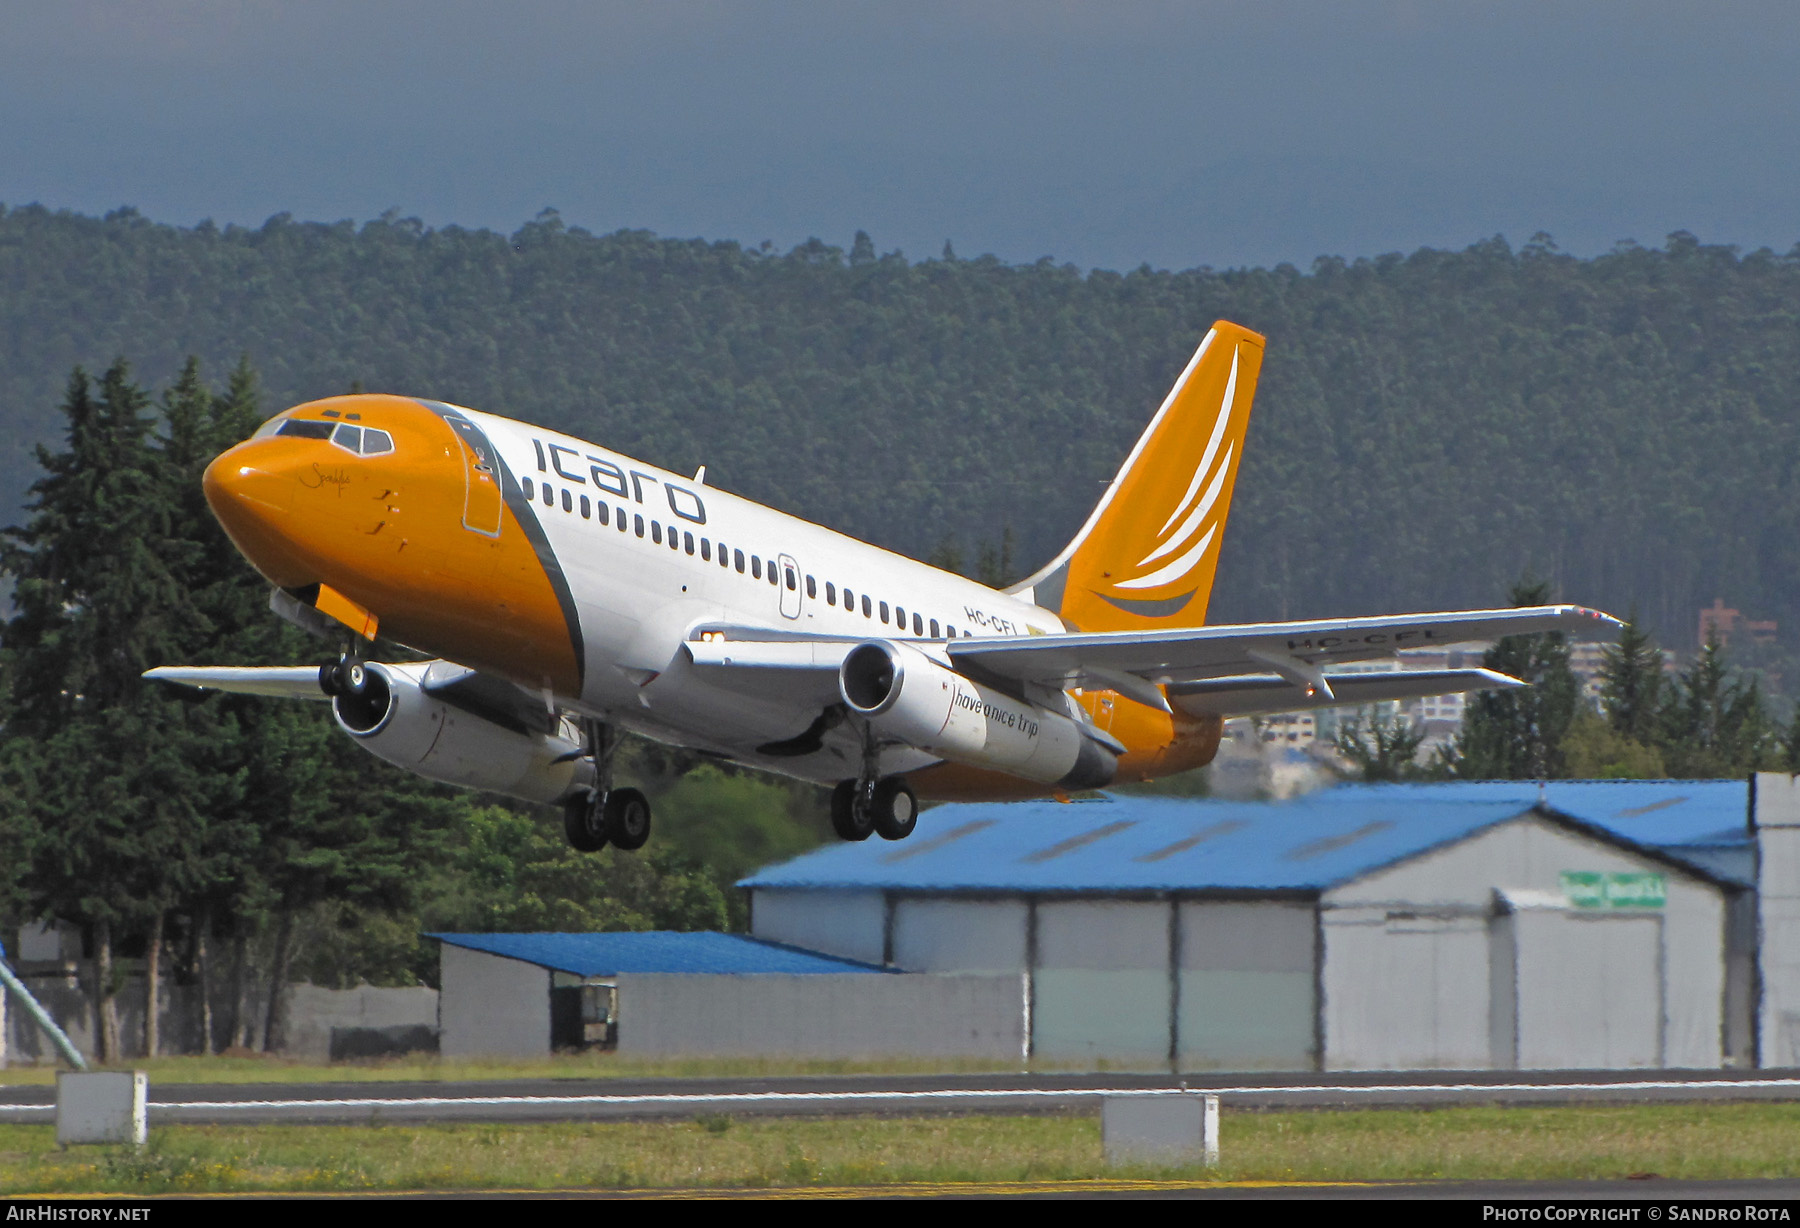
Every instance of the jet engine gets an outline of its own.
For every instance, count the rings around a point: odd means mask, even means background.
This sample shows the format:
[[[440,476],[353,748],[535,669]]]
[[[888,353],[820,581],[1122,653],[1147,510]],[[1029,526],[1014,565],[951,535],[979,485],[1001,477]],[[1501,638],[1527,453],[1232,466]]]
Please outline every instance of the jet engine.
[[[496,792],[533,802],[557,803],[592,785],[594,768],[574,741],[512,723],[506,724],[435,696],[426,689],[428,665],[365,664],[365,680],[361,693],[335,695],[331,705],[338,725],[372,754],[399,767],[442,782]]]
[[[876,640],[857,645],[842,661],[839,678],[840,693],[848,708],[867,720],[875,733],[949,760],[1001,770],[1030,779],[1078,790],[1110,784],[1117,767],[1117,755],[1070,716],[1004,694],[961,675],[909,644]]]

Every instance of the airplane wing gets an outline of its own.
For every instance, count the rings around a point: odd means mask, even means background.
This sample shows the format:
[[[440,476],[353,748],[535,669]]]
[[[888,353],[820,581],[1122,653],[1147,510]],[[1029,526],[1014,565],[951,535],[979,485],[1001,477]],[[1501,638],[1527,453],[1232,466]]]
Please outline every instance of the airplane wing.
[[[434,697],[504,727],[522,732],[540,732],[555,722],[542,699],[501,678],[441,660],[385,667],[415,676],[421,689]],[[331,699],[319,686],[319,666],[267,667],[174,666],[146,670],[143,677],[208,690],[279,698],[324,701]]]
[[[1622,623],[1608,615],[1575,605],[1282,623],[1212,626],[1162,631],[1136,631],[954,640],[947,647],[954,665],[965,673],[1060,689],[1077,686],[1111,690],[1162,707],[1155,684],[1196,682],[1272,673],[1306,696],[1315,694],[1333,704],[1336,681],[1324,671],[1331,665],[1393,656],[1401,650],[1543,632],[1559,632],[1591,638],[1615,638]]]
[[[1488,669],[1426,670],[1326,675],[1333,696],[1316,691],[1310,694],[1290,681],[1275,674],[1242,675],[1168,685],[1169,702],[1188,715],[1253,716],[1335,706],[1358,706],[1387,701],[1406,700],[1466,691],[1519,689],[1527,684],[1516,678]]]
[[[325,701],[330,698],[319,686],[319,666],[291,667],[157,667],[144,672],[144,677],[209,690],[283,698]]]

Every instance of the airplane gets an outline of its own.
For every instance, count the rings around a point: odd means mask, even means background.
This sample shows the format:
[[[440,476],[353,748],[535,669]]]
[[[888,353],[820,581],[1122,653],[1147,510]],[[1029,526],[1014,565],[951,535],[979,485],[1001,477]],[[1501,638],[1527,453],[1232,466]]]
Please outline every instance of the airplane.
[[[339,659],[319,667],[158,667],[146,677],[222,691],[329,701],[338,727],[378,757],[429,778],[562,807],[566,838],[578,850],[641,848],[652,820],[643,792],[613,783],[614,757],[625,730],[731,762],[831,786],[831,826],[842,840],[903,839],[916,829],[920,802],[1053,796],[1186,772],[1214,759],[1226,718],[1525,685],[1490,669],[1354,671],[1342,667],[1422,647],[1549,631],[1610,639],[1622,624],[1602,612],[1570,605],[1212,626],[1205,619],[1266,339],[1224,319],[1213,324],[1075,537],[1037,573],[1001,591],[738,497],[708,483],[548,429],[432,400],[366,393],[311,401],[277,414],[205,470],[204,495],[234,544],[270,583],[273,612],[340,645]],[[404,664],[369,660],[378,633],[432,658]]]

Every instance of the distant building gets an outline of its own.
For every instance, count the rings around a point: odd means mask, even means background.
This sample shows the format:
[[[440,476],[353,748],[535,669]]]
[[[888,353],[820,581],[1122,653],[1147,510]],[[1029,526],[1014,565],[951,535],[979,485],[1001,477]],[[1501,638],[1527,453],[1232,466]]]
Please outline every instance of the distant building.
[[[1733,636],[1742,635],[1757,644],[1769,644],[1775,641],[1778,629],[1777,621],[1760,621],[1745,619],[1737,609],[1725,607],[1721,598],[1716,598],[1713,607],[1699,611],[1697,645],[1703,649],[1711,637],[1716,636],[1722,646],[1729,647]]]

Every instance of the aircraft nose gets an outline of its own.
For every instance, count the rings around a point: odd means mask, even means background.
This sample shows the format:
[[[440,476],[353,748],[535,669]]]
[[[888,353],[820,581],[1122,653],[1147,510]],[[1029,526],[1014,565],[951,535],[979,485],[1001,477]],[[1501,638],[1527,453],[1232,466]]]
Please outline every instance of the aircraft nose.
[[[296,477],[258,453],[263,450],[254,442],[237,446],[218,456],[206,469],[202,478],[203,492],[212,511],[235,544],[257,569],[279,586],[301,587],[318,579],[296,557],[291,537],[290,512],[297,485]]]

